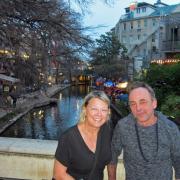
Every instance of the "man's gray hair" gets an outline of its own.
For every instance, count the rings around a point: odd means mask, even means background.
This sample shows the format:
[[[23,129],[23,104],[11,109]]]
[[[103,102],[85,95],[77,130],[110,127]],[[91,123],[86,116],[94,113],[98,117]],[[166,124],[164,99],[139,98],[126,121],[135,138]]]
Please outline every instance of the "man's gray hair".
[[[152,98],[152,99],[156,99],[155,93],[151,86],[150,87],[147,83],[138,81],[135,81],[131,83],[128,85],[128,93],[130,94],[132,90],[136,89],[137,88],[145,88],[150,94]]]

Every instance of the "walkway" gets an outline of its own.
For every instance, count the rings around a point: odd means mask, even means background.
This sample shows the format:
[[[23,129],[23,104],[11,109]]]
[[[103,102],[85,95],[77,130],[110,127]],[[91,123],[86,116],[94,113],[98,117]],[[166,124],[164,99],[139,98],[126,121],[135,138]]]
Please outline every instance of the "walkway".
[[[16,106],[16,108],[10,108],[4,109],[6,108],[0,108],[0,133],[1,133],[7,128],[11,125],[18,119],[34,108],[47,105],[51,103],[56,103],[57,101],[57,99],[51,97],[59,91],[65,89],[65,88],[71,86],[69,85],[55,85],[51,87],[50,87],[45,91],[47,92],[41,91],[35,91],[35,92],[24,95],[20,98],[18,100]],[[8,120],[2,120],[2,118],[12,112],[13,112],[17,114],[14,118],[7,121]]]

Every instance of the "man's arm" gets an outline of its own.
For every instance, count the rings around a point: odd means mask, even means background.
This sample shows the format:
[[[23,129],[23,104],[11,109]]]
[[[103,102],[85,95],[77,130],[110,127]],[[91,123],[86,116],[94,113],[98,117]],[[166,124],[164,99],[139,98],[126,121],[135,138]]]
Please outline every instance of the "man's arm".
[[[116,180],[116,174],[117,164],[110,164],[107,166],[108,176],[108,180]]]
[[[176,180],[180,180],[180,132],[177,126],[176,125],[173,129],[171,138],[172,142],[171,154],[173,166],[175,171],[175,178]]]

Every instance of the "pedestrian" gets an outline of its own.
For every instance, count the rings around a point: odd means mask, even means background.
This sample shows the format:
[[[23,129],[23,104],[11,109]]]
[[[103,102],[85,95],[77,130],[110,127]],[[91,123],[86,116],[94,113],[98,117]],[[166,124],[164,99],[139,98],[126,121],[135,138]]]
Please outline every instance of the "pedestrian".
[[[109,180],[116,180],[116,169],[118,158],[123,149],[123,159],[125,170],[126,180],[173,180],[173,169],[174,167],[175,176],[176,180],[180,180],[180,132],[178,128],[172,121],[168,120],[166,116],[159,112],[155,110],[157,106],[157,102],[154,91],[150,86],[145,83],[141,82],[134,82],[129,88],[129,104],[131,112],[128,116],[120,120],[117,124],[113,133],[111,148],[112,150],[112,160],[108,167],[108,172]]]
[[[83,103],[79,123],[66,131],[60,137],[55,155],[54,172],[54,178],[52,179],[61,180],[67,179],[69,180],[73,179],[80,180],[103,180],[103,172],[106,165],[110,163],[111,159],[111,134],[110,127],[108,123],[108,120],[110,116],[110,101],[106,94],[102,91],[93,91],[86,96]]]
[[[12,100],[13,98],[13,107],[15,108],[16,107],[17,97],[13,97]]]
[[[9,94],[12,99],[12,105],[14,109],[16,106],[17,101],[18,97],[17,92],[16,93],[15,89],[12,89],[10,93],[11,94]]]

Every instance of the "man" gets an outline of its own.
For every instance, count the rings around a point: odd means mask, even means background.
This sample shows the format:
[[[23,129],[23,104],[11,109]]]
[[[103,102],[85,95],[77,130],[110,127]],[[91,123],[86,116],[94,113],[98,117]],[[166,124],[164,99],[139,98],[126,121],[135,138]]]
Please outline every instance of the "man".
[[[108,172],[109,180],[116,180],[116,168],[118,157],[123,149],[123,156],[126,175],[126,180],[172,180],[173,173],[172,168],[173,167],[175,171],[175,176],[176,180],[180,180],[180,132],[178,128],[174,123],[169,120],[162,113],[154,111],[157,106],[157,101],[153,89],[148,85],[142,82],[134,82],[129,89],[129,105],[132,113],[118,122],[115,128],[112,140],[112,162],[108,166]]]

